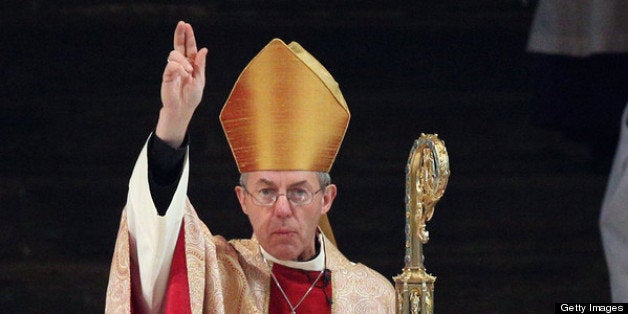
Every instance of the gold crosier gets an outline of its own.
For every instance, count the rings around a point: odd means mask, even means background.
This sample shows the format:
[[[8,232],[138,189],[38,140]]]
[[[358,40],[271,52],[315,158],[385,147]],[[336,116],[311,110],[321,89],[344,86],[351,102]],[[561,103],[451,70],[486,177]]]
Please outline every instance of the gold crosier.
[[[406,236],[404,266],[401,274],[394,277],[396,293],[396,313],[429,314],[433,313],[434,301],[434,284],[436,277],[427,273],[424,265],[423,246],[430,239],[425,223],[431,219],[436,204],[444,193],[450,173],[448,155],[443,141],[439,139],[437,134],[421,134],[412,147],[406,168],[406,219],[405,232]]]

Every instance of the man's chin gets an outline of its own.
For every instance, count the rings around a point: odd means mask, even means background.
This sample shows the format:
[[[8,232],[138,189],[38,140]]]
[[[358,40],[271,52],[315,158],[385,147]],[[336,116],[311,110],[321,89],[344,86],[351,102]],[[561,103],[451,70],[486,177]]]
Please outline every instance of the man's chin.
[[[296,246],[292,243],[279,243],[273,245],[267,252],[271,254],[274,257],[281,260],[297,260],[299,253]]]

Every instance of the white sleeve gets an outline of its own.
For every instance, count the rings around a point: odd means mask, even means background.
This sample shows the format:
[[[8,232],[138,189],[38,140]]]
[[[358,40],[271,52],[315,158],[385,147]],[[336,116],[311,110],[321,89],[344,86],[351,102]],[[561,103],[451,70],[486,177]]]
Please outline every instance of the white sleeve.
[[[145,312],[156,313],[160,311],[169,275],[169,271],[185,208],[188,181],[189,165],[189,150],[186,151],[183,168],[180,179],[172,200],[164,216],[159,216],[151,196],[148,178],[147,142],[144,146],[136,163],[129,184],[129,190],[127,200],[127,206],[128,224],[131,242],[131,251],[135,246],[140,277],[142,300],[136,300],[141,307],[147,307]]]

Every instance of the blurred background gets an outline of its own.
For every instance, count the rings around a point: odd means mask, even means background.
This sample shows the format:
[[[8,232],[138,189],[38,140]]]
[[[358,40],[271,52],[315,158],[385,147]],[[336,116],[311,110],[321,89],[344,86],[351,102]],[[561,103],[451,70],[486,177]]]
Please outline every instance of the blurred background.
[[[436,276],[435,307],[437,313],[552,313],[555,302],[610,302],[608,276],[599,237],[597,221],[616,138],[597,138],[607,151],[603,154],[587,143],[535,123],[534,69],[526,45],[536,3],[517,0],[442,0],[365,2],[361,1],[210,0],[202,1],[6,1],[0,3],[0,139],[0,311],[7,313],[94,313],[103,312],[108,273],[121,210],[125,203],[129,176],[139,151],[158,120],[160,82],[177,20],[192,23],[199,46],[209,48],[206,95],[191,124],[191,177],[189,197],[212,232],[229,238],[250,236],[251,231],[232,191],[239,175],[218,121],[218,114],[237,77],[249,60],[272,38],[298,42],[322,62],[339,83],[352,113],[352,121],[331,174],[340,191],[329,217],[341,250],[353,261],[365,263],[392,280],[403,268],[405,165],[414,140],[422,133],[436,133],[446,142],[452,171],[449,186],[427,226],[431,239],[425,246],[426,270]],[[615,134],[620,125],[606,122],[609,134]]]

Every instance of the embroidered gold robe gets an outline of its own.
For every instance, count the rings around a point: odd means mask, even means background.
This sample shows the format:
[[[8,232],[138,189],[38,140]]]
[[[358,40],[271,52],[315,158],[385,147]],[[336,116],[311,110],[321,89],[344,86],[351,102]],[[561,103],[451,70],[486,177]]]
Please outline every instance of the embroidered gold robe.
[[[207,227],[200,221],[191,205],[187,203],[184,219],[185,246],[192,313],[267,313],[269,298],[270,273],[260,254],[258,243],[254,239],[234,240],[228,242],[220,236],[213,236]],[[394,290],[388,280],[376,272],[361,264],[348,261],[326,238],[327,267],[332,271],[332,313],[394,313]],[[129,313],[131,309],[131,282],[129,238],[125,210],[122,216],[114,253],[107,292],[106,313]]]
[[[187,198],[175,193],[172,203],[182,202],[181,209],[168,210],[167,216],[178,210],[182,210],[182,221],[185,238],[185,257],[189,290],[190,307],[193,313],[268,313],[269,298],[283,297],[269,295],[271,280],[269,269],[265,263],[260,252],[259,245],[255,239],[243,239],[227,241],[222,236],[214,236],[198,216]],[[145,245],[138,245],[138,240],[130,236],[129,226],[130,214],[150,221],[152,216],[143,217],[142,209],[134,208],[151,201],[146,187],[134,187],[134,182],[138,180],[146,181],[146,146],[141,154],[131,179],[128,203],[122,214],[111,267],[106,299],[106,313],[130,313],[132,305],[131,300],[139,292],[131,289],[145,283],[146,278],[140,278],[140,271],[131,266],[137,264],[138,255],[137,250],[148,250],[159,251],[162,245],[156,245],[147,249]],[[362,264],[349,262],[331,242],[324,238],[327,267],[331,271],[332,297],[332,313],[393,313],[395,305],[394,289],[389,281],[383,276]],[[151,277],[160,278],[167,277],[170,266],[170,259],[161,266],[150,265],[143,267],[159,269]],[[154,230],[142,231],[148,234],[182,229],[176,223],[169,227],[159,227]],[[187,155],[181,181],[187,181]],[[153,300],[148,302],[158,307],[162,300]],[[149,224],[143,221],[137,224],[142,228]],[[163,294],[157,294],[158,299],[163,298]],[[188,182],[184,182],[184,191]]]

